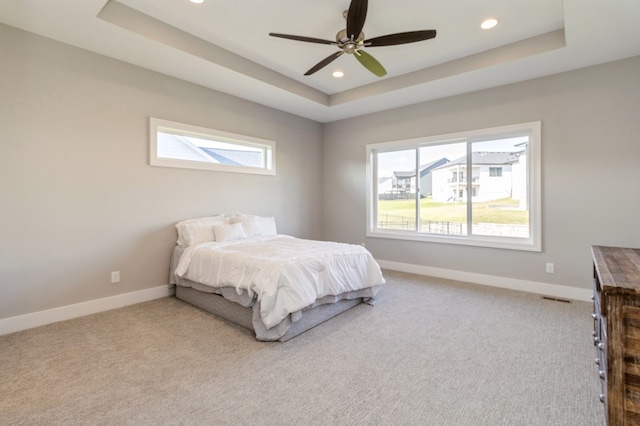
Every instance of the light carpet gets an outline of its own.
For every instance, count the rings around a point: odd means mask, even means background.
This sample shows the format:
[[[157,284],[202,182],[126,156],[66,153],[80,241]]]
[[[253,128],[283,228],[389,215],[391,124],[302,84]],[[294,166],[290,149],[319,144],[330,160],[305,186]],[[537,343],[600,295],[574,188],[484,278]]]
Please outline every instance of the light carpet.
[[[595,367],[590,303],[580,302],[564,303],[544,300],[536,295],[384,270],[388,282],[374,307],[362,304],[285,343],[257,342],[250,332],[170,297],[0,337],[0,425],[257,425],[604,425],[603,404],[598,401],[599,385]]]

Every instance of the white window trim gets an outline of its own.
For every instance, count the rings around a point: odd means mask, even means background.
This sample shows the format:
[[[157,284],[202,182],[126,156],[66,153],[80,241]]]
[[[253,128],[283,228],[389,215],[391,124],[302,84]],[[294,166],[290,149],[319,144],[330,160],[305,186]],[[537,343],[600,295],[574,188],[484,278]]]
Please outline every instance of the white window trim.
[[[541,121],[526,123],[441,135],[397,141],[370,144],[366,146],[366,172],[367,176],[366,189],[367,237],[441,243],[540,252],[542,248],[542,229],[541,162],[542,158]],[[378,180],[375,154],[379,152],[400,150],[414,148],[431,144],[489,140],[495,137],[507,137],[511,134],[520,134],[524,130],[531,131],[529,149],[527,158],[529,173],[529,212],[530,234],[529,238],[500,237],[472,235],[460,236],[419,233],[415,231],[390,230],[377,228],[377,203],[378,195],[375,191]]]
[[[269,140],[191,125],[150,117],[149,119],[150,165],[154,166],[233,172],[276,176],[276,142]],[[158,157],[157,135],[158,131],[163,129],[175,134],[232,143],[238,145],[262,148],[266,149],[267,160],[264,168],[224,164],[178,159],[173,159]],[[195,147],[197,152],[201,153],[204,159],[208,157],[199,148]]]

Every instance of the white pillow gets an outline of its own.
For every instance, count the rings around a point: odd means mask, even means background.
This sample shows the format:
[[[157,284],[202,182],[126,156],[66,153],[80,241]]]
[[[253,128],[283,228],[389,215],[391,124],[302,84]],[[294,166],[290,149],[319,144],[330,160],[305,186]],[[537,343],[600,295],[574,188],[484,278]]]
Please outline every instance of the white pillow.
[[[215,240],[218,242],[239,240],[248,238],[244,231],[241,223],[232,223],[234,224],[214,225],[212,226],[213,232],[215,236]]]
[[[230,218],[230,223],[241,223],[247,237],[258,236],[276,235],[277,233],[276,225],[274,217],[267,217],[248,215],[243,215],[239,214]]]
[[[229,223],[228,219],[223,215],[217,215],[219,216],[197,218],[185,220],[180,222],[175,225],[178,233],[178,239],[177,244],[183,247],[187,247],[191,245],[203,242],[208,242],[215,241],[215,236],[212,227],[214,225],[220,225]]]

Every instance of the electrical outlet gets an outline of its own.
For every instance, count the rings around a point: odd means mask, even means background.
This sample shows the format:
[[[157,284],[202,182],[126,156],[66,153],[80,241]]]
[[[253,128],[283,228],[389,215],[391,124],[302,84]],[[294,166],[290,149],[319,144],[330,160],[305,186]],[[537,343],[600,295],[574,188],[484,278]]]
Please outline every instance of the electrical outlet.
[[[120,271],[115,271],[111,272],[111,283],[119,283],[120,281]]]
[[[552,263],[546,263],[546,272],[552,274],[554,273],[554,264]]]

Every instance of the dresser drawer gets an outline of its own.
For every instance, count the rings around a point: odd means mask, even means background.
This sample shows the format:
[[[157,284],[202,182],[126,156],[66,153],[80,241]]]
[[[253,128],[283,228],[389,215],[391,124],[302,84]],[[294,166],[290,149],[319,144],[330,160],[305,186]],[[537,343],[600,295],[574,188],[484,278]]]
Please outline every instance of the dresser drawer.
[[[606,400],[607,388],[607,379],[606,340],[606,317],[602,316],[601,303],[601,293],[597,291],[596,279],[594,281],[594,293],[592,297],[594,302],[592,318],[593,318],[594,329],[592,334],[595,348],[595,363],[597,367],[597,372],[600,378],[601,387],[599,396],[603,404]]]

